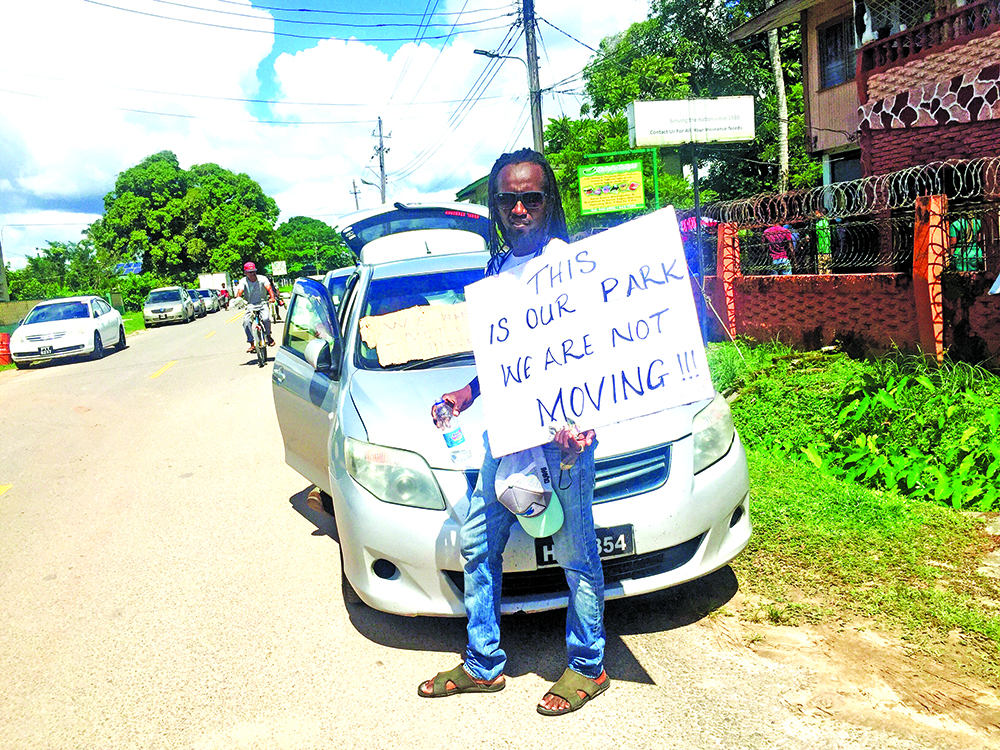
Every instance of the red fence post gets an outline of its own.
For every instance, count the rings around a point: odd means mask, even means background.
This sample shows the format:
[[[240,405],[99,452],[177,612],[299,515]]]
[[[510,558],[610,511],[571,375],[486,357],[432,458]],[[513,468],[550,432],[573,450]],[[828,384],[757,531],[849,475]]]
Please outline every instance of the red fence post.
[[[917,196],[915,207],[913,272],[914,289],[920,345],[924,355],[933,356],[939,362],[943,362],[944,348],[943,303],[941,277],[949,238],[943,215],[947,212],[948,201],[946,195]]]
[[[725,325],[729,334],[733,339],[737,334],[737,322],[736,318],[734,282],[737,277],[741,276],[740,255],[736,223],[723,223],[718,226],[717,245],[717,264],[716,275],[722,280],[725,309]]]

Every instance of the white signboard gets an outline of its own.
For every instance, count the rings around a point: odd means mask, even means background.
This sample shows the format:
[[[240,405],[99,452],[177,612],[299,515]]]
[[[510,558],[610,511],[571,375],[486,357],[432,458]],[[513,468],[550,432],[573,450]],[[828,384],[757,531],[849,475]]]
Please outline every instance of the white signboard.
[[[286,261],[274,261],[271,265],[271,269],[272,275],[276,276],[283,276],[287,274]]]
[[[658,101],[634,101],[627,106],[630,148],[664,146],[694,143],[751,141],[755,138],[754,101],[753,96],[735,96],[712,99],[701,99]]]
[[[543,254],[513,271],[491,276],[466,288],[468,316],[491,448],[496,457],[551,441],[551,430],[573,420],[581,429],[596,428],[713,396],[713,392],[692,291],[673,207],[669,207],[569,245],[553,241]]]

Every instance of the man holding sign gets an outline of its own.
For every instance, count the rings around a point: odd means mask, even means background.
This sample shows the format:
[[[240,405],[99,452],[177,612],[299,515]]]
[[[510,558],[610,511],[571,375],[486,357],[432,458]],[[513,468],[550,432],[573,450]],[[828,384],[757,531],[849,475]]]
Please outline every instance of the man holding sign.
[[[604,582],[592,515],[596,437],[594,430],[581,431],[568,419],[557,428],[551,426],[551,442],[539,448],[518,451],[501,459],[494,456],[487,438],[485,458],[461,534],[465,582],[465,602],[468,618],[468,643],[464,663],[419,685],[418,694],[423,697],[442,697],[468,692],[497,692],[505,687],[504,668],[507,656],[500,646],[499,628],[502,556],[514,522],[519,521],[530,536],[552,536],[557,560],[565,572],[569,588],[566,634],[569,667],[538,703],[538,712],[546,716],[572,712],[610,687],[610,681],[604,669]],[[548,246],[564,247],[567,240],[566,222],[552,169],[542,154],[527,149],[500,157],[491,172],[487,191],[492,228],[487,276],[520,274],[525,263],[542,255]],[[441,396],[457,416],[479,396],[478,377],[463,388]],[[536,490],[540,504],[516,502]]]

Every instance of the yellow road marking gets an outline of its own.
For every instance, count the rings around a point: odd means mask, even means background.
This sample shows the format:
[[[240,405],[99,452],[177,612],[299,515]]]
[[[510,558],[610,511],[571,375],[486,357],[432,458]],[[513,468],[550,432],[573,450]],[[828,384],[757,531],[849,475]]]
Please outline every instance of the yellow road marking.
[[[211,332],[207,334],[204,338],[208,339],[214,335],[215,335],[216,331],[211,331]]]
[[[0,495],[4,494],[6,491],[10,490],[13,486],[14,485],[0,485]]]
[[[244,312],[239,312],[234,316],[227,320],[226,323],[231,323],[243,317]]]
[[[178,362],[176,360],[169,362],[154,374],[150,376],[150,379],[154,379],[157,378]]]

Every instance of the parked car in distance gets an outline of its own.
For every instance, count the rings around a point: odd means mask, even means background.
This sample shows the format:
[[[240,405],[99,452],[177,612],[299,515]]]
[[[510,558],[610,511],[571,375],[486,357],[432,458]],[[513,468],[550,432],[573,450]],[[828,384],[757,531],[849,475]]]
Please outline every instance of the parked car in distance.
[[[323,283],[327,290],[331,300],[335,307],[339,309],[340,303],[345,293],[348,280],[356,271],[356,266],[346,266],[329,271],[323,278]]]
[[[143,315],[145,327],[150,328],[169,322],[189,322],[195,318],[195,308],[186,290],[178,286],[155,288],[147,294],[143,309]]]
[[[207,315],[207,311],[205,303],[198,291],[194,289],[189,289],[187,291],[194,306],[195,312],[197,317],[204,317]]]
[[[17,368],[21,369],[33,362],[84,355],[97,359],[103,357],[105,349],[113,345],[120,350],[126,347],[125,333],[121,315],[102,298],[94,296],[80,296],[43,302],[35,305],[11,336],[10,343],[11,356]]]
[[[201,288],[195,291],[201,297],[207,313],[217,312],[220,308],[219,300],[214,290]]]
[[[479,448],[466,463],[454,464],[430,417],[430,406],[444,393],[463,387],[477,374],[472,350],[438,357],[420,355],[398,364],[381,364],[377,340],[370,339],[375,316],[415,308],[434,310],[465,302],[465,286],[482,278],[487,253],[426,254],[420,217],[438,232],[449,218],[444,207],[408,208],[405,217],[382,214],[343,221],[345,241],[366,257],[381,257],[380,242],[393,243],[389,255],[406,259],[360,264],[350,278],[338,314],[326,285],[304,278],[296,282],[272,373],[272,390],[287,463],[324,492],[336,519],[345,589],[376,609],[406,615],[463,616],[464,578],[459,533],[481,465],[485,424],[481,398],[461,415],[461,424],[469,445]],[[750,534],[748,462],[725,398],[716,396],[599,429],[593,514],[604,565],[606,598],[615,599],[656,591],[706,575],[730,562],[748,543]],[[565,577],[555,562],[551,540],[531,538],[515,523],[503,558],[502,612],[537,611],[566,607],[568,593]],[[463,216],[449,231],[475,236],[447,238],[446,246],[481,247],[490,227],[488,218]],[[385,234],[396,218],[400,233]],[[407,255],[402,240],[415,243]]]

